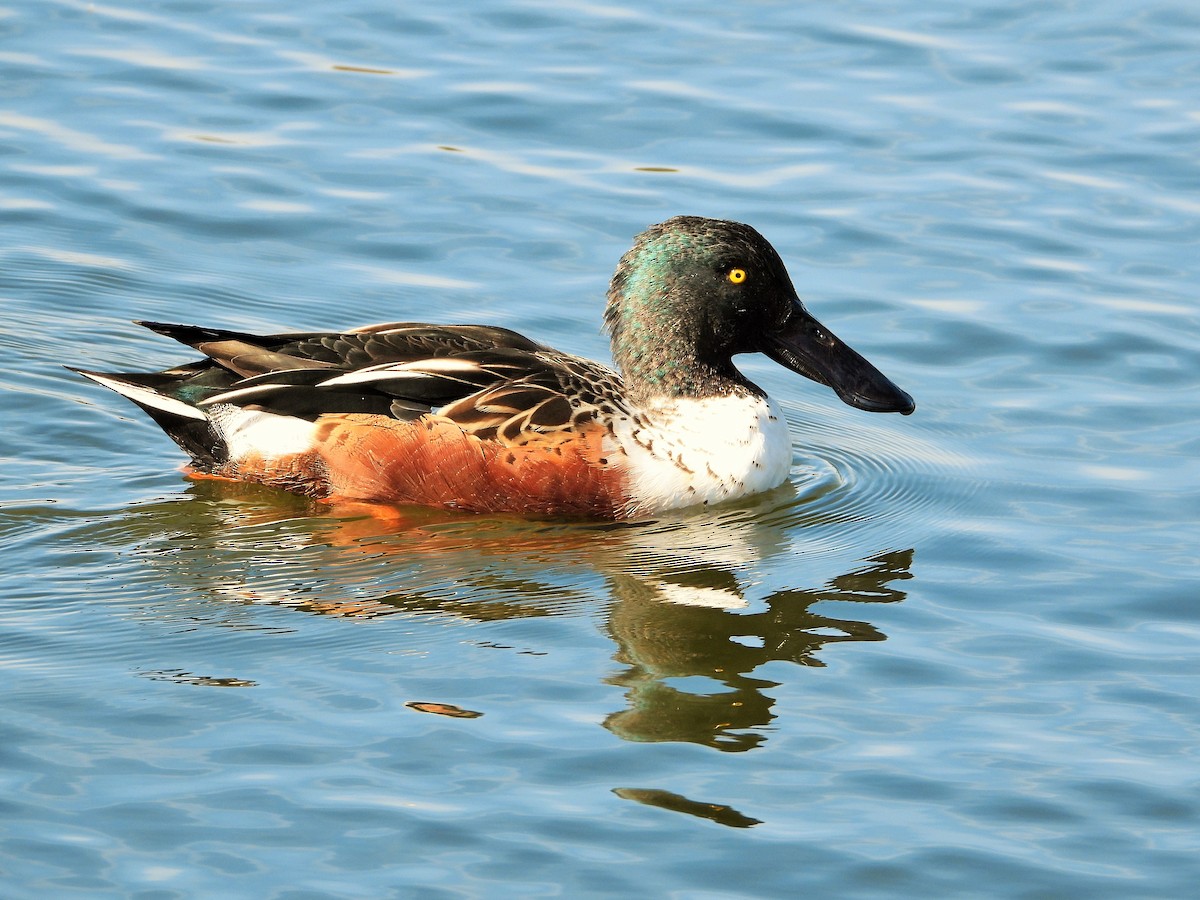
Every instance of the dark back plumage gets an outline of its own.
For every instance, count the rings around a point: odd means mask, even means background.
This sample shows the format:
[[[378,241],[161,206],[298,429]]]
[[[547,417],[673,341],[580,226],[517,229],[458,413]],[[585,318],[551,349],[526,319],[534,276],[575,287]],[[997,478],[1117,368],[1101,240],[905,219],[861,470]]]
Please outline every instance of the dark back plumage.
[[[146,327],[201,351],[206,359],[154,373],[83,373],[125,394],[142,408],[204,469],[226,462],[227,453],[203,413],[223,404],[314,421],[324,415],[363,413],[410,421],[436,410],[479,438],[517,446],[552,432],[568,430],[621,406],[622,381],[616,373],[597,363],[550,349],[505,328],[478,325],[382,324],[340,333],[300,333],[261,335],[187,325],[141,322]]]

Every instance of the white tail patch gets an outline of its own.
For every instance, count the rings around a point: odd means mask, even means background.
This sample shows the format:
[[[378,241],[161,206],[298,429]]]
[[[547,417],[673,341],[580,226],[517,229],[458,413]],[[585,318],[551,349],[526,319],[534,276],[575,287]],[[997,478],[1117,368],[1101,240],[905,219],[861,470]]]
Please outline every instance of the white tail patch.
[[[77,370],[82,375],[120,394],[141,405],[150,407],[172,415],[206,422],[209,417],[203,412],[184,402],[159,393],[147,387],[96,373]]]
[[[306,452],[312,449],[316,423],[294,417],[253,410],[227,404],[211,407],[209,417],[228,448],[230,457],[235,460],[256,453],[266,458],[279,458]]]

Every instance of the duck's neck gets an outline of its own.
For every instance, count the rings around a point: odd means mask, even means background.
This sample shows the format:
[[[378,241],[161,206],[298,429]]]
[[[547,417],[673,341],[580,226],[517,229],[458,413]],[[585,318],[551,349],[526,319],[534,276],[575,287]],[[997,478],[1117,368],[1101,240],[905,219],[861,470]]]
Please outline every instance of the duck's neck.
[[[611,292],[605,321],[611,333],[613,358],[626,383],[626,392],[633,401],[643,404],[657,398],[687,398],[698,399],[746,392],[761,395],[761,391],[744,377],[734,366],[730,357],[704,352],[700,322],[673,308],[667,297],[670,285],[649,285],[633,283],[645,277],[639,272],[622,279],[620,270]]]
[[[761,394],[759,390],[741,375],[729,359],[715,362],[698,358],[694,348],[681,341],[672,341],[669,334],[655,336],[648,333],[638,340],[614,342],[614,359],[624,378],[628,396],[639,405],[662,399],[700,399],[742,393]]]

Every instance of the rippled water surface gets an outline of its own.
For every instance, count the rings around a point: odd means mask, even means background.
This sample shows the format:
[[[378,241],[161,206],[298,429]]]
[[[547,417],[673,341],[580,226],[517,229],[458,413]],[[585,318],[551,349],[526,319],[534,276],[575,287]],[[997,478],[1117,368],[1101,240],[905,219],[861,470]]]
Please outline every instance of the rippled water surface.
[[[0,7],[0,524],[1,894],[6,897],[755,896],[1185,897],[1200,877],[1200,528],[1200,246],[1200,12],[1189,2],[683,3],[333,3],[25,0]],[[188,356],[129,320],[181,321],[276,332],[408,319],[499,323],[578,354],[609,358],[599,325],[608,275],[636,232],[677,212],[746,220],[773,240],[812,311],[918,399],[915,417],[869,416],[760,357],[743,357],[744,371],[783,403],[795,438],[793,477],[782,489],[726,507],[619,526],[398,510],[387,520],[270,491],[184,481],[179,450],[129,404],[60,368],[154,367]]]

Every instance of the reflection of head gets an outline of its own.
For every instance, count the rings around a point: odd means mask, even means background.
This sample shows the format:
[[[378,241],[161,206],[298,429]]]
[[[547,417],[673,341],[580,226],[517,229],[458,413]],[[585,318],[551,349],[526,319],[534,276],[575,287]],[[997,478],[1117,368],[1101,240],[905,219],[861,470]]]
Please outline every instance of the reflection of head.
[[[731,751],[754,749],[765,736],[744,731],[770,722],[773,699],[760,692],[776,683],[751,677],[759,666],[776,659],[808,666],[822,666],[815,653],[826,644],[844,641],[879,641],[886,637],[867,622],[835,619],[812,612],[809,607],[821,600],[879,603],[903,600],[905,593],[890,586],[888,582],[909,577],[913,551],[890,552],[871,559],[869,565],[834,579],[821,589],[777,591],[766,598],[764,612],[733,614],[728,609],[748,605],[730,571],[716,568],[699,569],[654,580],[621,575],[612,579],[616,600],[608,626],[620,649],[615,657],[629,667],[609,681],[628,689],[629,708],[609,716],[604,724],[617,735],[632,741],[688,741]],[[680,605],[679,599],[690,594],[701,597],[705,605]],[[680,686],[676,679],[704,679],[694,689]],[[710,603],[715,596],[735,599],[723,609]]]

